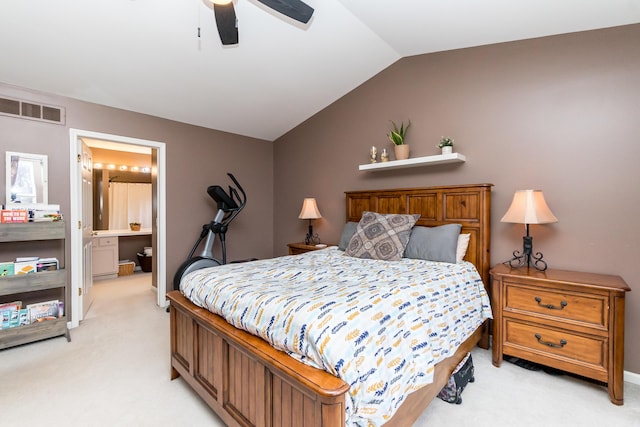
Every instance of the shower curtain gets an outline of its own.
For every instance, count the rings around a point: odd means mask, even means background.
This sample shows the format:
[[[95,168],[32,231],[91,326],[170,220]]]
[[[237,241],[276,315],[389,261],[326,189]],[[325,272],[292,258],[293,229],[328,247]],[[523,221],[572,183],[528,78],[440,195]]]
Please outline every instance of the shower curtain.
[[[140,223],[142,228],[150,228],[152,215],[152,184],[130,183],[115,183],[113,182],[109,184],[109,230],[116,230],[128,229],[131,222],[136,222]]]

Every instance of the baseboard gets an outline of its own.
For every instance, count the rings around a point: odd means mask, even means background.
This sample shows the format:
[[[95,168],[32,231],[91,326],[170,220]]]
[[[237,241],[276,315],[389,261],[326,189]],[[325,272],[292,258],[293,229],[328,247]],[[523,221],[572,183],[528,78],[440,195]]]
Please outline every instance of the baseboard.
[[[627,382],[638,385],[640,385],[640,374],[634,373],[625,370],[624,375],[624,381]]]

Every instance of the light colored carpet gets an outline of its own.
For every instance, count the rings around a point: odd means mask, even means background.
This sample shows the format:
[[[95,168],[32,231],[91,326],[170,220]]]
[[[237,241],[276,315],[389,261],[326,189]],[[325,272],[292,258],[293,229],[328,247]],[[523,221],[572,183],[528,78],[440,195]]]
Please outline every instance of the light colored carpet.
[[[224,426],[221,422],[181,379],[169,381],[169,317],[165,310],[155,306],[155,294],[150,285],[150,274],[140,273],[131,276],[95,283],[96,299],[81,327],[71,330],[72,342],[68,344],[64,338],[56,338],[0,351],[0,413],[3,420],[32,425],[103,426]],[[640,426],[640,386],[625,383],[625,405],[621,407],[610,404],[604,387],[566,376],[552,376],[540,371],[531,372],[506,362],[499,369],[492,366],[490,352],[476,348],[473,353],[477,381],[468,385],[463,394],[463,404],[449,404],[436,399],[413,426],[564,426]]]

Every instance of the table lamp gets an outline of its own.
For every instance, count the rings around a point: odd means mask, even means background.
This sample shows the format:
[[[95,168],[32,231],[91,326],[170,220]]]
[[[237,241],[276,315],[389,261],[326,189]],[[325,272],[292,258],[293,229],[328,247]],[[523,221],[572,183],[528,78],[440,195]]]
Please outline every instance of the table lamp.
[[[533,255],[532,246],[532,238],[529,234],[529,224],[540,224],[553,223],[558,221],[547,205],[541,190],[518,190],[515,194],[512,202],[506,214],[502,217],[501,222],[518,223],[525,224],[526,234],[523,238],[523,250],[521,255],[517,250],[513,252],[513,258],[503,263],[515,267],[522,267],[526,265],[528,269],[532,264],[537,270],[544,271],[548,268],[546,262],[542,260],[543,256],[539,251]]]
[[[305,219],[309,220],[308,232],[305,238],[305,244],[319,243],[319,239],[318,236],[313,234],[312,220],[322,218],[317,206],[315,198],[305,198],[302,207],[301,211],[299,215],[299,219]]]

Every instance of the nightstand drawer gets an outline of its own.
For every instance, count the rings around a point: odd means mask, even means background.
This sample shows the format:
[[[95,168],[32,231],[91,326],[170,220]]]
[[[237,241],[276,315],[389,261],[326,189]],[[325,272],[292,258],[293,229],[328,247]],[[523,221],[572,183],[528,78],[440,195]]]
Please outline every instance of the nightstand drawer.
[[[533,324],[526,324],[511,320],[505,318],[505,349],[515,346],[543,356],[550,355],[555,359],[563,359],[571,364],[577,362],[588,365],[592,368],[607,369],[607,339],[600,337],[591,337],[572,333],[568,331],[552,329]],[[508,350],[504,351],[510,354]]]
[[[519,311],[550,316],[560,319],[582,322],[600,329],[607,329],[608,319],[608,297],[595,294],[565,292],[548,290],[541,288],[532,288],[505,282],[505,289],[506,293],[505,304],[505,311]]]
[[[492,285],[493,331],[492,352],[493,364],[499,367],[505,354],[607,383],[609,397],[612,403],[622,406],[624,391],[624,329],[625,295],[630,289],[620,276],[562,270],[538,271],[532,268],[515,268],[502,264],[491,269]]]
[[[310,251],[307,249],[298,248],[290,247],[289,250],[289,255],[299,255],[305,253]]]

